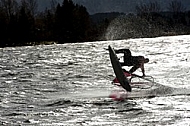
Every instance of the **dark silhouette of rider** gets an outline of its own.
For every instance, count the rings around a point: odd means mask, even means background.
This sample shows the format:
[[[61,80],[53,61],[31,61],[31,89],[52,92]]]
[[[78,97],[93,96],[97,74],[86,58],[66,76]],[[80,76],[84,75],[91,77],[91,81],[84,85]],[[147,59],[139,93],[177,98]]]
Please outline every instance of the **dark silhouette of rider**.
[[[120,50],[115,50],[116,53],[124,53],[124,62],[120,62],[121,66],[133,66],[129,71],[130,75],[131,74],[137,70],[139,68],[141,68],[143,76],[145,76],[144,63],[148,63],[149,61],[149,59],[147,58],[142,57],[144,56],[132,56],[131,51],[128,49],[118,49]]]

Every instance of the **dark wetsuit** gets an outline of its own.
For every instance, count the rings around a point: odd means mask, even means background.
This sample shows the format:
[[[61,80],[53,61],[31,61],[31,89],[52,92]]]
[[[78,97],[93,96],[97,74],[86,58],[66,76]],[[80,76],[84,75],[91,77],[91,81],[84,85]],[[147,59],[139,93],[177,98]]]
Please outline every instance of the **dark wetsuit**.
[[[131,55],[131,51],[128,49],[118,49],[120,50],[115,50],[116,53],[124,53],[124,62],[119,64],[121,64],[121,66],[134,66],[128,71],[131,73],[135,72],[138,68],[141,68],[143,75],[144,76],[145,76],[144,63],[150,62],[149,61],[149,59],[147,58],[142,57],[144,56],[133,56]]]

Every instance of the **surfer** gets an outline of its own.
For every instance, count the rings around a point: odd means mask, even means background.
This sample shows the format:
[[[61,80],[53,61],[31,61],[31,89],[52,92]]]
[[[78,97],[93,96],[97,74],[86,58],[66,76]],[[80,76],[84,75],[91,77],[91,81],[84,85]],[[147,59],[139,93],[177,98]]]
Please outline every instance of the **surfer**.
[[[130,75],[131,74],[137,70],[139,68],[141,68],[143,76],[145,76],[144,63],[148,63],[149,61],[149,59],[144,57],[145,56],[132,56],[131,51],[128,49],[118,49],[120,50],[115,50],[116,53],[124,53],[124,62],[120,62],[121,66],[132,66],[132,67],[129,71]]]

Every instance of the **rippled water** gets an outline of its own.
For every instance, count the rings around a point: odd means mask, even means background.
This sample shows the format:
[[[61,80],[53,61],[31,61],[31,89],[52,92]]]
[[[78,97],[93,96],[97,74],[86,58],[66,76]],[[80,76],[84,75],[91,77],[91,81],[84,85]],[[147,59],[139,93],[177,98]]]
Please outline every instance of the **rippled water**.
[[[116,41],[112,41],[88,43],[69,44],[59,45],[24,47],[6,48],[0,49],[0,125],[45,125],[90,126],[102,125],[106,126],[131,125],[190,125],[190,101],[188,89],[190,80],[189,64],[190,60],[190,36],[178,36],[176,37],[169,37],[146,39],[136,39]],[[150,58],[151,62],[146,65],[146,73],[154,77],[156,82],[155,88],[147,91],[132,92],[131,97],[135,96],[138,98],[133,98],[123,101],[114,101],[107,96],[116,88],[110,81],[115,77],[110,62],[108,52],[104,49],[111,45],[115,48],[131,48],[133,55],[144,55]],[[155,97],[141,97],[142,94],[146,96],[153,94]]]

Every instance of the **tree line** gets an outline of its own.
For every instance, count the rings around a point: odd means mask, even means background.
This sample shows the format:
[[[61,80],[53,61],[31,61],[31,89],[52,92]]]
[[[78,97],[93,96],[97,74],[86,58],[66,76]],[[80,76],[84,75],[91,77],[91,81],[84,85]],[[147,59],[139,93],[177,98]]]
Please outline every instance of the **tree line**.
[[[109,25],[105,34],[105,39],[123,39],[134,38],[151,37],[166,36],[171,35],[190,34],[190,10],[187,10],[181,2],[181,1],[176,0],[172,0],[168,5],[165,11],[162,10],[160,5],[156,2],[155,1],[147,3],[142,3],[136,6],[136,13],[134,14],[130,14],[114,19]]]
[[[51,8],[47,9],[43,12],[37,12],[37,6],[38,8],[37,0],[23,0],[19,3],[15,0],[0,0],[0,28],[1,26],[0,33],[1,37],[0,38],[0,47],[10,46],[14,46],[27,45],[33,42],[38,43],[45,41],[54,41],[60,43],[76,42],[91,41],[95,40],[99,30],[92,22],[89,14],[84,6],[76,4],[71,0],[63,0],[62,4],[58,3],[54,0],[51,1]]]
[[[106,33],[113,32],[111,33],[118,32],[119,37],[111,38],[118,39],[123,39],[137,37],[148,37],[161,36],[169,33],[182,34],[186,34],[190,33],[190,11],[186,11],[186,8],[182,4],[182,3],[175,0],[170,3],[168,7],[168,12],[162,12],[160,5],[156,2],[152,2],[145,4],[141,4],[136,6],[136,14],[129,14],[127,15],[119,13],[111,13],[107,18],[105,13],[101,21],[93,21],[98,18],[96,14],[92,19],[92,17],[84,6],[76,4],[71,0],[65,0],[60,4],[55,0],[51,0],[51,7],[42,12],[38,12],[38,7],[37,0],[21,0],[18,3],[17,0],[0,0],[0,47],[10,46],[14,46],[29,45],[32,43],[41,43],[45,41],[52,41],[60,43],[66,43],[103,40],[110,39]],[[122,28],[121,32],[118,31],[118,27]],[[117,24],[115,29],[113,28],[115,24]],[[119,18],[114,19],[119,15]],[[120,22],[119,27],[118,22]],[[116,31],[111,31],[113,29]]]
[[[173,35],[186,34],[190,34],[190,10],[187,10],[180,0],[174,0],[170,2],[167,7],[167,11],[162,11],[160,5],[156,2],[150,2],[146,4],[143,4],[136,6],[137,14],[137,16],[141,18],[141,19],[145,19],[147,22],[149,27],[149,36],[147,37],[156,36]]]

